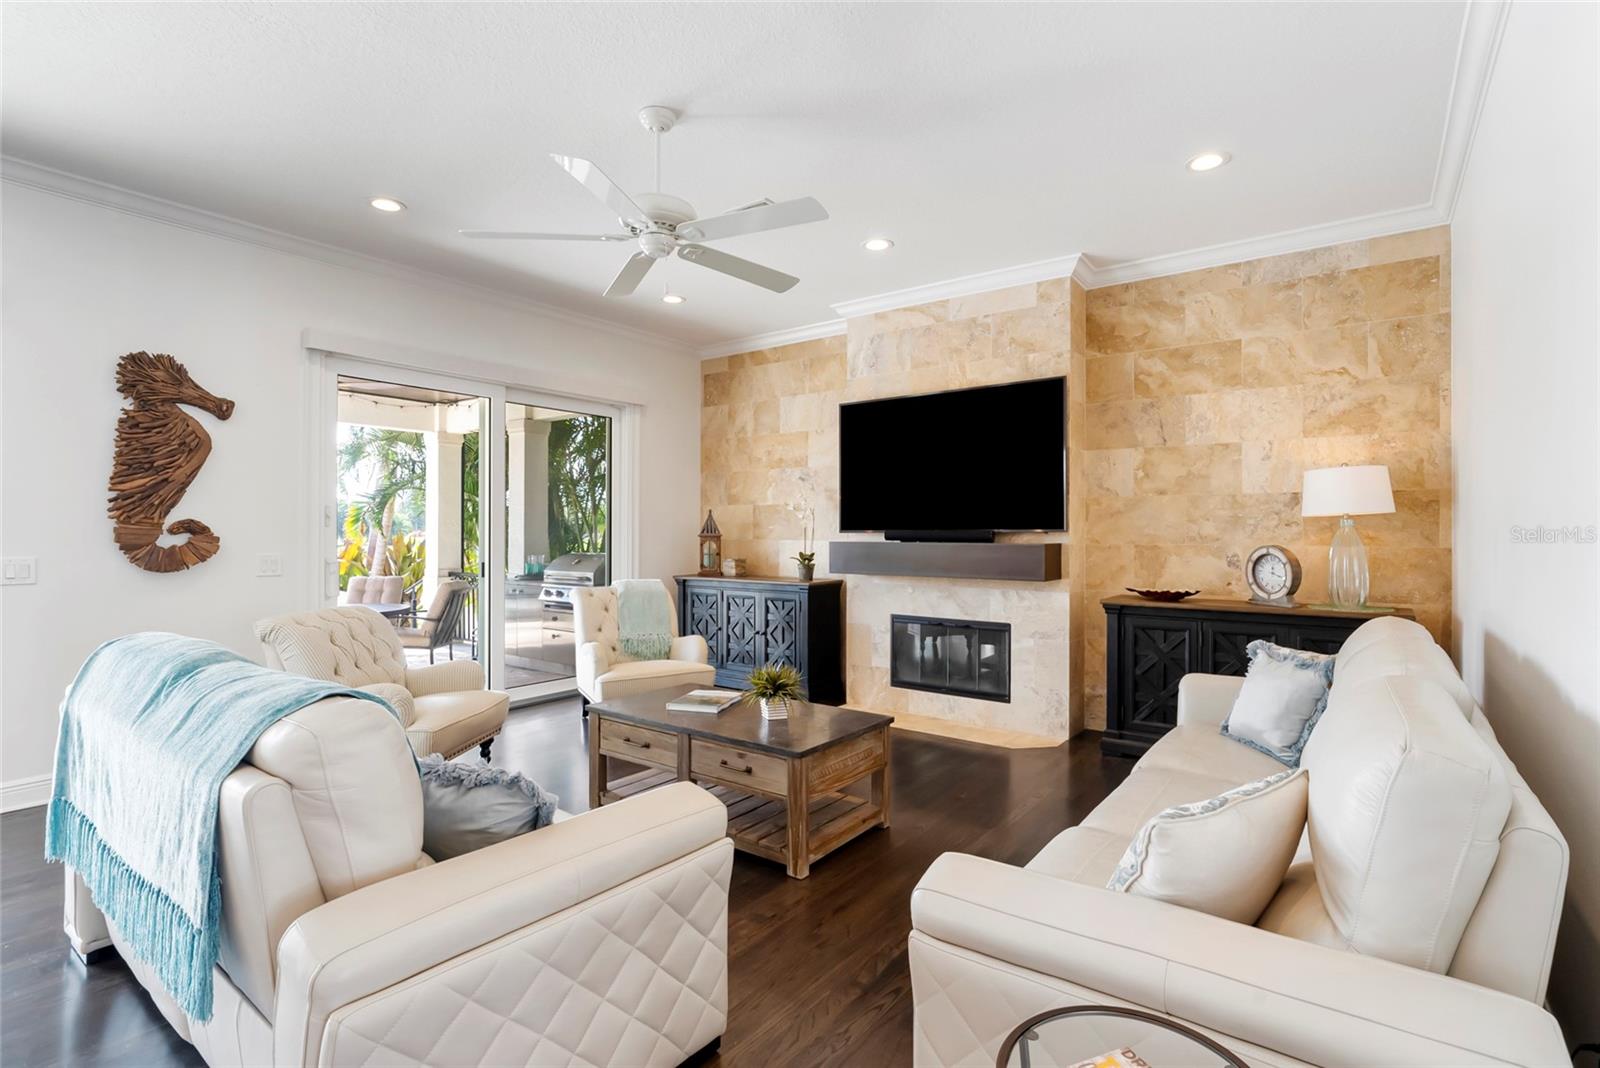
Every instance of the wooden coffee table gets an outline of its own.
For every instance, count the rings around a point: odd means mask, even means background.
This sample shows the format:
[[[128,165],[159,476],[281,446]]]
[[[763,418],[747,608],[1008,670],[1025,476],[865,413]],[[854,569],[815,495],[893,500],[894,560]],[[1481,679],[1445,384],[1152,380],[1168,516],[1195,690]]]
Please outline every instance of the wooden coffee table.
[[[589,707],[590,805],[596,807],[675,781],[694,781],[706,787],[728,807],[729,833],[737,849],[785,864],[790,877],[806,879],[812,863],[870,829],[889,826],[891,802],[890,729],[893,717],[818,704],[795,702],[787,720],[764,721],[757,707],[740,703],[716,715],[668,712],[664,705],[696,687],[684,685],[605,701]],[[644,770],[610,779],[610,761],[644,766]],[[868,779],[864,794],[846,790]]]

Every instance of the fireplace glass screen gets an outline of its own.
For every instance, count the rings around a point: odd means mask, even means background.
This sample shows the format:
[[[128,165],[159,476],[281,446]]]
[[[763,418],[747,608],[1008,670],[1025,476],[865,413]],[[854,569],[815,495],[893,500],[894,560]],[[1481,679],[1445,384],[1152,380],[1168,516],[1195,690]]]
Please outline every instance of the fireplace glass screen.
[[[1000,623],[891,615],[891,684],[899,687],[999,701],[1010,701],[1010,624]]]

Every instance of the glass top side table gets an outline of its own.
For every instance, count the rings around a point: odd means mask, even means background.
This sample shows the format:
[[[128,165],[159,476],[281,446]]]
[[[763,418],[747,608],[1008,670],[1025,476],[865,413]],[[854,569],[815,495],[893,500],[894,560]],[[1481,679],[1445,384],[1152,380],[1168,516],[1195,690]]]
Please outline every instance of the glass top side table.
[[[1243,1061],[1209,1037],[1172,1020],[1143,1011],[1109,1006],[1079,1006],[1046,1011],[1021,1022],[1007,1037],[996,1061],[997,1068],[1249,1068]]]

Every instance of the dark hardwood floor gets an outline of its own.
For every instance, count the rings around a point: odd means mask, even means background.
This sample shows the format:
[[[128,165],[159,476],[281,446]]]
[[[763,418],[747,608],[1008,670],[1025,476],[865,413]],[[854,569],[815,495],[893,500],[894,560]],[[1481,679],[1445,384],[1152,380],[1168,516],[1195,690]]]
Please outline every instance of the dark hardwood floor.
[[[1002,750],[896,731],[893,750],[894,800],[893,828],[870,833],[815,864],[808,880],[790,880],[777,864],[737,854],[731,890],[730,941],[730,1022],[719,1054],[705,1063],[718,1066],[889,1066],[910,1064],[912,1004],[906,948],[911,890],[926,867],[943,851],[961,851],[1020,864],[1060,830],[1077,822],[1126,776],[1133,762],[1100,756],[1097,735],[1087,733],[1056,749]],[[200,1065],[195,1049],[174,1035],[118,959],[84,969],[71,954],[61,931],[62,871],[42,861],[43,808],[0,816],[0,1063],[7,1065]],[[587,808],[586,737],[575,699],[515,710],[494,751],[494,763],[519,769],[556,794],[569,812]]]

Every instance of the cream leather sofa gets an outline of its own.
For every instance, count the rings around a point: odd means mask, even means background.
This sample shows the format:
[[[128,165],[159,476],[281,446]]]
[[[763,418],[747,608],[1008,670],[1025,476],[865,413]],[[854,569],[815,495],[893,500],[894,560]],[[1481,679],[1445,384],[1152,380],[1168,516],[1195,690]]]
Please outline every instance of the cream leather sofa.
[[[1282,769],[1275,761],[1217,733],[1243,680],[1191,674],[1180,683],[1178,725],[1141,758],[1125,782],[1077,826],[1062,832],[1022,868],[956,853],[936,859],[913,893],[909,952],[915,1003],[916,1065],[992,1065],[1007,1031],[1036,1011],[1083,1003],[1132,1006],[1173,1017],[1208,1033],[1252,1065],[1569,1065],[1561,1033],[1543,1004],[1568,868],[1567,843],[1505,754],[1443,650],[1416,623],[1390,618],[1371,621],[1352,634],[1338,655],[1330,702],[1302,756],[1309,783],[1308,833],[1276,896],[1253,927],[1104,887],[1129,841],[1150,816],[1171,805],[1200,800]]]
[[[81,956],[114,943],[170,1024],[213,1066],[312,1065],[676,1065],[723,1034],[727,1009],[727,914],[732,855],[724,806],[695,785],[675,784],[437,864],[422,853],[422,792],[404,732],[387,712],[371,702],[334,697],[300,710],[268,729],[221,788],[217,830],[223,893],[220,956],[214,972],[214,1014],[206,1023],[187,1018],[109,926],[69,871],[65,929]]]
[[[348,606],[273,617],[256,622],[254,630],[268,667],[366,690],[383,698],[394,708],[417,756],[439,753],[449,759],[476,746],[487,760],[493,739],[504,726],[510,702],[507,693],[486,690],[481,665],[473,661],[456,661],[409,668],[397,631],[386,618],[367,608]]]
[[[709,650],[705,639],[699,635],[677,636],[674,618],[673,638],[667,660],[634,660],[620,649],[618,629],[618,596],[615,586],[573,590],[577,682],[586,715],[588,703],[683,684],[711,687],[715,680],[715,671],[709,664]]]

